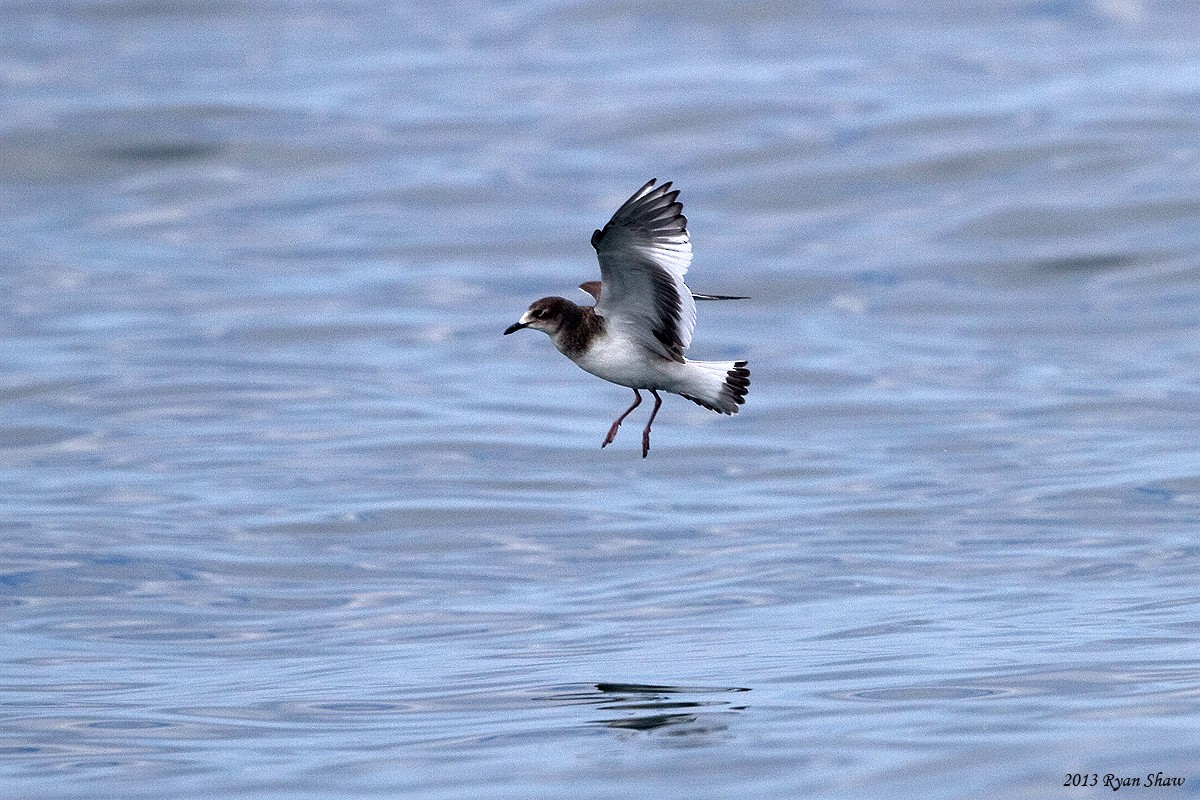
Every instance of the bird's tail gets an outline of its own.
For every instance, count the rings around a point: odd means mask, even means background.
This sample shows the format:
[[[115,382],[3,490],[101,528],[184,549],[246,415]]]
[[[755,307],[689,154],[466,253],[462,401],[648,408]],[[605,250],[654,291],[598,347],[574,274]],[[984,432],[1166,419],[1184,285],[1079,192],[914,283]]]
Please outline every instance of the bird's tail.
[[[750,384],[750,372],[747,366],[748,361],[725,362],[687,361],[689,376],[688,385],[678,394],[704,407],[717,412],[731,415],[738,413],[740,405],[744,404]]]

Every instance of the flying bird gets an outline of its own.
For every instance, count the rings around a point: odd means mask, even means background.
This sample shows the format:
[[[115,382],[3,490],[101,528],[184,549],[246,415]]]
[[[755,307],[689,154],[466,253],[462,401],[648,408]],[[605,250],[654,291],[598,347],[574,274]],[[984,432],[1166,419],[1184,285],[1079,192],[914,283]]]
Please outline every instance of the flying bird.
[[[649,390],[655,402],[642,436],[642,458],[649,454],[651,427],[662,403],[659,390],[674,393],[716,412],[733,415],[745,401],[751,379],[746,361],[695,361],[684,358],[696,324],[696,300],[735,300],[743,297],[693,294],[683,281],[692,257],[686,218],[670,181],[658,186],[652,178],[625,202],[602,229],[594,231],[591,240],[600,264],[601,280],[584,282],[579,288],[594,297],[595,306],[580,306],[563,297],[547,297],[534,301],[516,323],[505,329],[504,336],[525,328],[546,332],[558,350],[587,372],[633,390],[635,398],[631,406],[614,421],[600,447],[613,443],[622,422],[642,401],[641,390]]]

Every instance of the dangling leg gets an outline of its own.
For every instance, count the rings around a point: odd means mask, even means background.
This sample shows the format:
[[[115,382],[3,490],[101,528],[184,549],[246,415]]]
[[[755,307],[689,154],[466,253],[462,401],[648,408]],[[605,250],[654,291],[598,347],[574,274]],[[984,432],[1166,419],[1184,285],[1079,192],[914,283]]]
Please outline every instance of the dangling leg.
[[[650,435],[651,427],[660,407],[662,403],[662,399],[655,389],[649,390],[656,400],[647,424],[643,432],[643,439],[642,443],[643,449],[643,458],[647,458],[650,447]]]
[[[619,427],[625,418],[641,403],[642,399],[638,390],[634,388],[635,400],[631,406],[621,415],[615,420],[602,444],[602,448],[613,442],[617,433]]]

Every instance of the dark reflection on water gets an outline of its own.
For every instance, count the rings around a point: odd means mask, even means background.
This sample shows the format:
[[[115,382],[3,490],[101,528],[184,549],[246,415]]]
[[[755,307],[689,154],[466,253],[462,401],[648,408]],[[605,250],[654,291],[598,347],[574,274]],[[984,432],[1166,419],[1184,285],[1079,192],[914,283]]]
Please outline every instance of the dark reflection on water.
[[[614,684],[602,683],[595,686],[601,696],[594,701],[598,708],[608,711],[622,712],[620,716],[602,719],[596,723],[610,728],[646,731],[668,728],[675,734],[708,735],[727,728],[727,724],[715,722],[721,712],[734,712],[746,710],[744,705],[736,705],[727,700],[707,699],[709,695],[733,692],[745,692],[749,689],[656,686],[633,684]],[[695,713],[681,713],[694,708]]]
[[[151,142],[132,145],[111,147],[100,152],[98,157],[137,162],[180,162],[217,156],[222,151],[218,147],[204,143],[188,142]]]

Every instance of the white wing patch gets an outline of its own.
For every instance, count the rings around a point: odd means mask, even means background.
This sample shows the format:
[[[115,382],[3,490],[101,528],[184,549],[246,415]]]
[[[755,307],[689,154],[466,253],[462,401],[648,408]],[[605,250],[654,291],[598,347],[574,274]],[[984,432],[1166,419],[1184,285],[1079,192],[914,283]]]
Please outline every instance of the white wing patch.
[[[625,202],[603,229],[595,232],[592,239],[600,264],[603,290],[595,309],[611,325],[622,326],[648,349],[668,359],[683,362],[683,353],[690,344],[696,321],[695,302],[684,281],[692,256],[691,246],[677,190],[672,191],[670,181],[657,187],[652,179]]]

